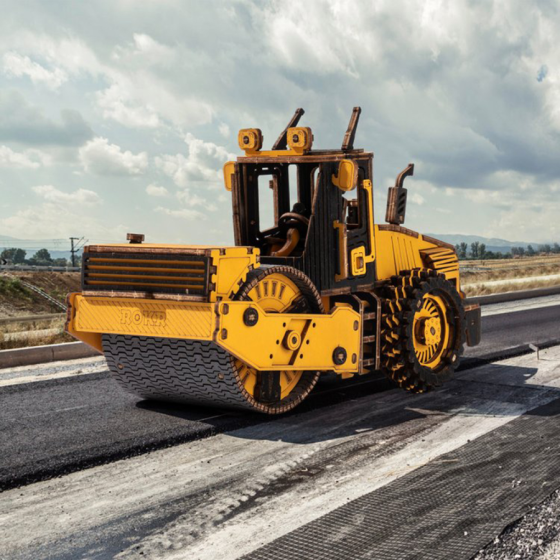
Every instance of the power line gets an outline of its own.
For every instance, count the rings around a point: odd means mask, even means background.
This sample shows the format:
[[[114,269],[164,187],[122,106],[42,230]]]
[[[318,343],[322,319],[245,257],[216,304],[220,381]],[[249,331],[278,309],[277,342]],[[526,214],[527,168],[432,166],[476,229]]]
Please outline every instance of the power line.
[[[76,253],[79,251],[78,244],[84,240],[84,237],[79,238],[75,237],[70,237],[71,247],[71,258],[72,266],[75,267],[76,265]],[[75,246],[75,242],[77,242],[76,244]]]

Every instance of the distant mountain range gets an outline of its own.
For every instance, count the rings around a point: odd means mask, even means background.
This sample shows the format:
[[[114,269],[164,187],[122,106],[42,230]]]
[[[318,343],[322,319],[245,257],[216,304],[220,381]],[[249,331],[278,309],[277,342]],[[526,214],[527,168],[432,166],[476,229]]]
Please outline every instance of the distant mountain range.
[[[456,245],[463,242],[468,244],[470,250],[470,244],[475,242],[484,243],[487,251],[500,252],[504,253],[510,251],[512,247],[521,247],[526,248],[529,244],[536,250],[538,246],[542,244],[537,242],[512,241],[496,238],[489,238],[473,235],[449,234],[435,234],[430,233],[428,235],[454,245]]]

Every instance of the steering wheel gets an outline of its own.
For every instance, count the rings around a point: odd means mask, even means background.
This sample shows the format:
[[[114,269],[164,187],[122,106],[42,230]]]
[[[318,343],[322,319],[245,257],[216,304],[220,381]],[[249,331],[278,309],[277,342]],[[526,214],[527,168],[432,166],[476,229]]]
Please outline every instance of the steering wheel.
[[[293,228],[297,228],[301,235],[305,233],[309,225],[309,219],[301,214],[294,212],[287,212],[282,215],[279,219],[278,224],[279,229],[284,233]]]

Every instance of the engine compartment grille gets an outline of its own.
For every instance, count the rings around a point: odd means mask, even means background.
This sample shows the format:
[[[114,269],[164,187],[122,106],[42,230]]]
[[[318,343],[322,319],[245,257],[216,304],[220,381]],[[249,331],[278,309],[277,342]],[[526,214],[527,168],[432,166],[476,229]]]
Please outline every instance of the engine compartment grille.
[[[132,292],[206,296],[208,292],[209,260],[207,256],[186,254],[167,254],[132,252],[87,252],[83,253],[82,278],[82,291],[95,291]]]

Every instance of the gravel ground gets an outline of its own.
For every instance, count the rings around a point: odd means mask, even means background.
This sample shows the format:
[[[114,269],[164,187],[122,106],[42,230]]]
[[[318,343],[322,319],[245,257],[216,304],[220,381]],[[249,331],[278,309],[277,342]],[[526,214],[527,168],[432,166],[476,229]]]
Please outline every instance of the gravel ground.
[[[538,557],[538,560],[558,560],[560,557],[560,538],[558,538],[548,546],[545,550],[543,555]]]
[[[542,503],[535,507],[525,516],[504,530],[494,541],[479,552],[472,560],[557,560],[560,556],[560,491],[556,491]]]

